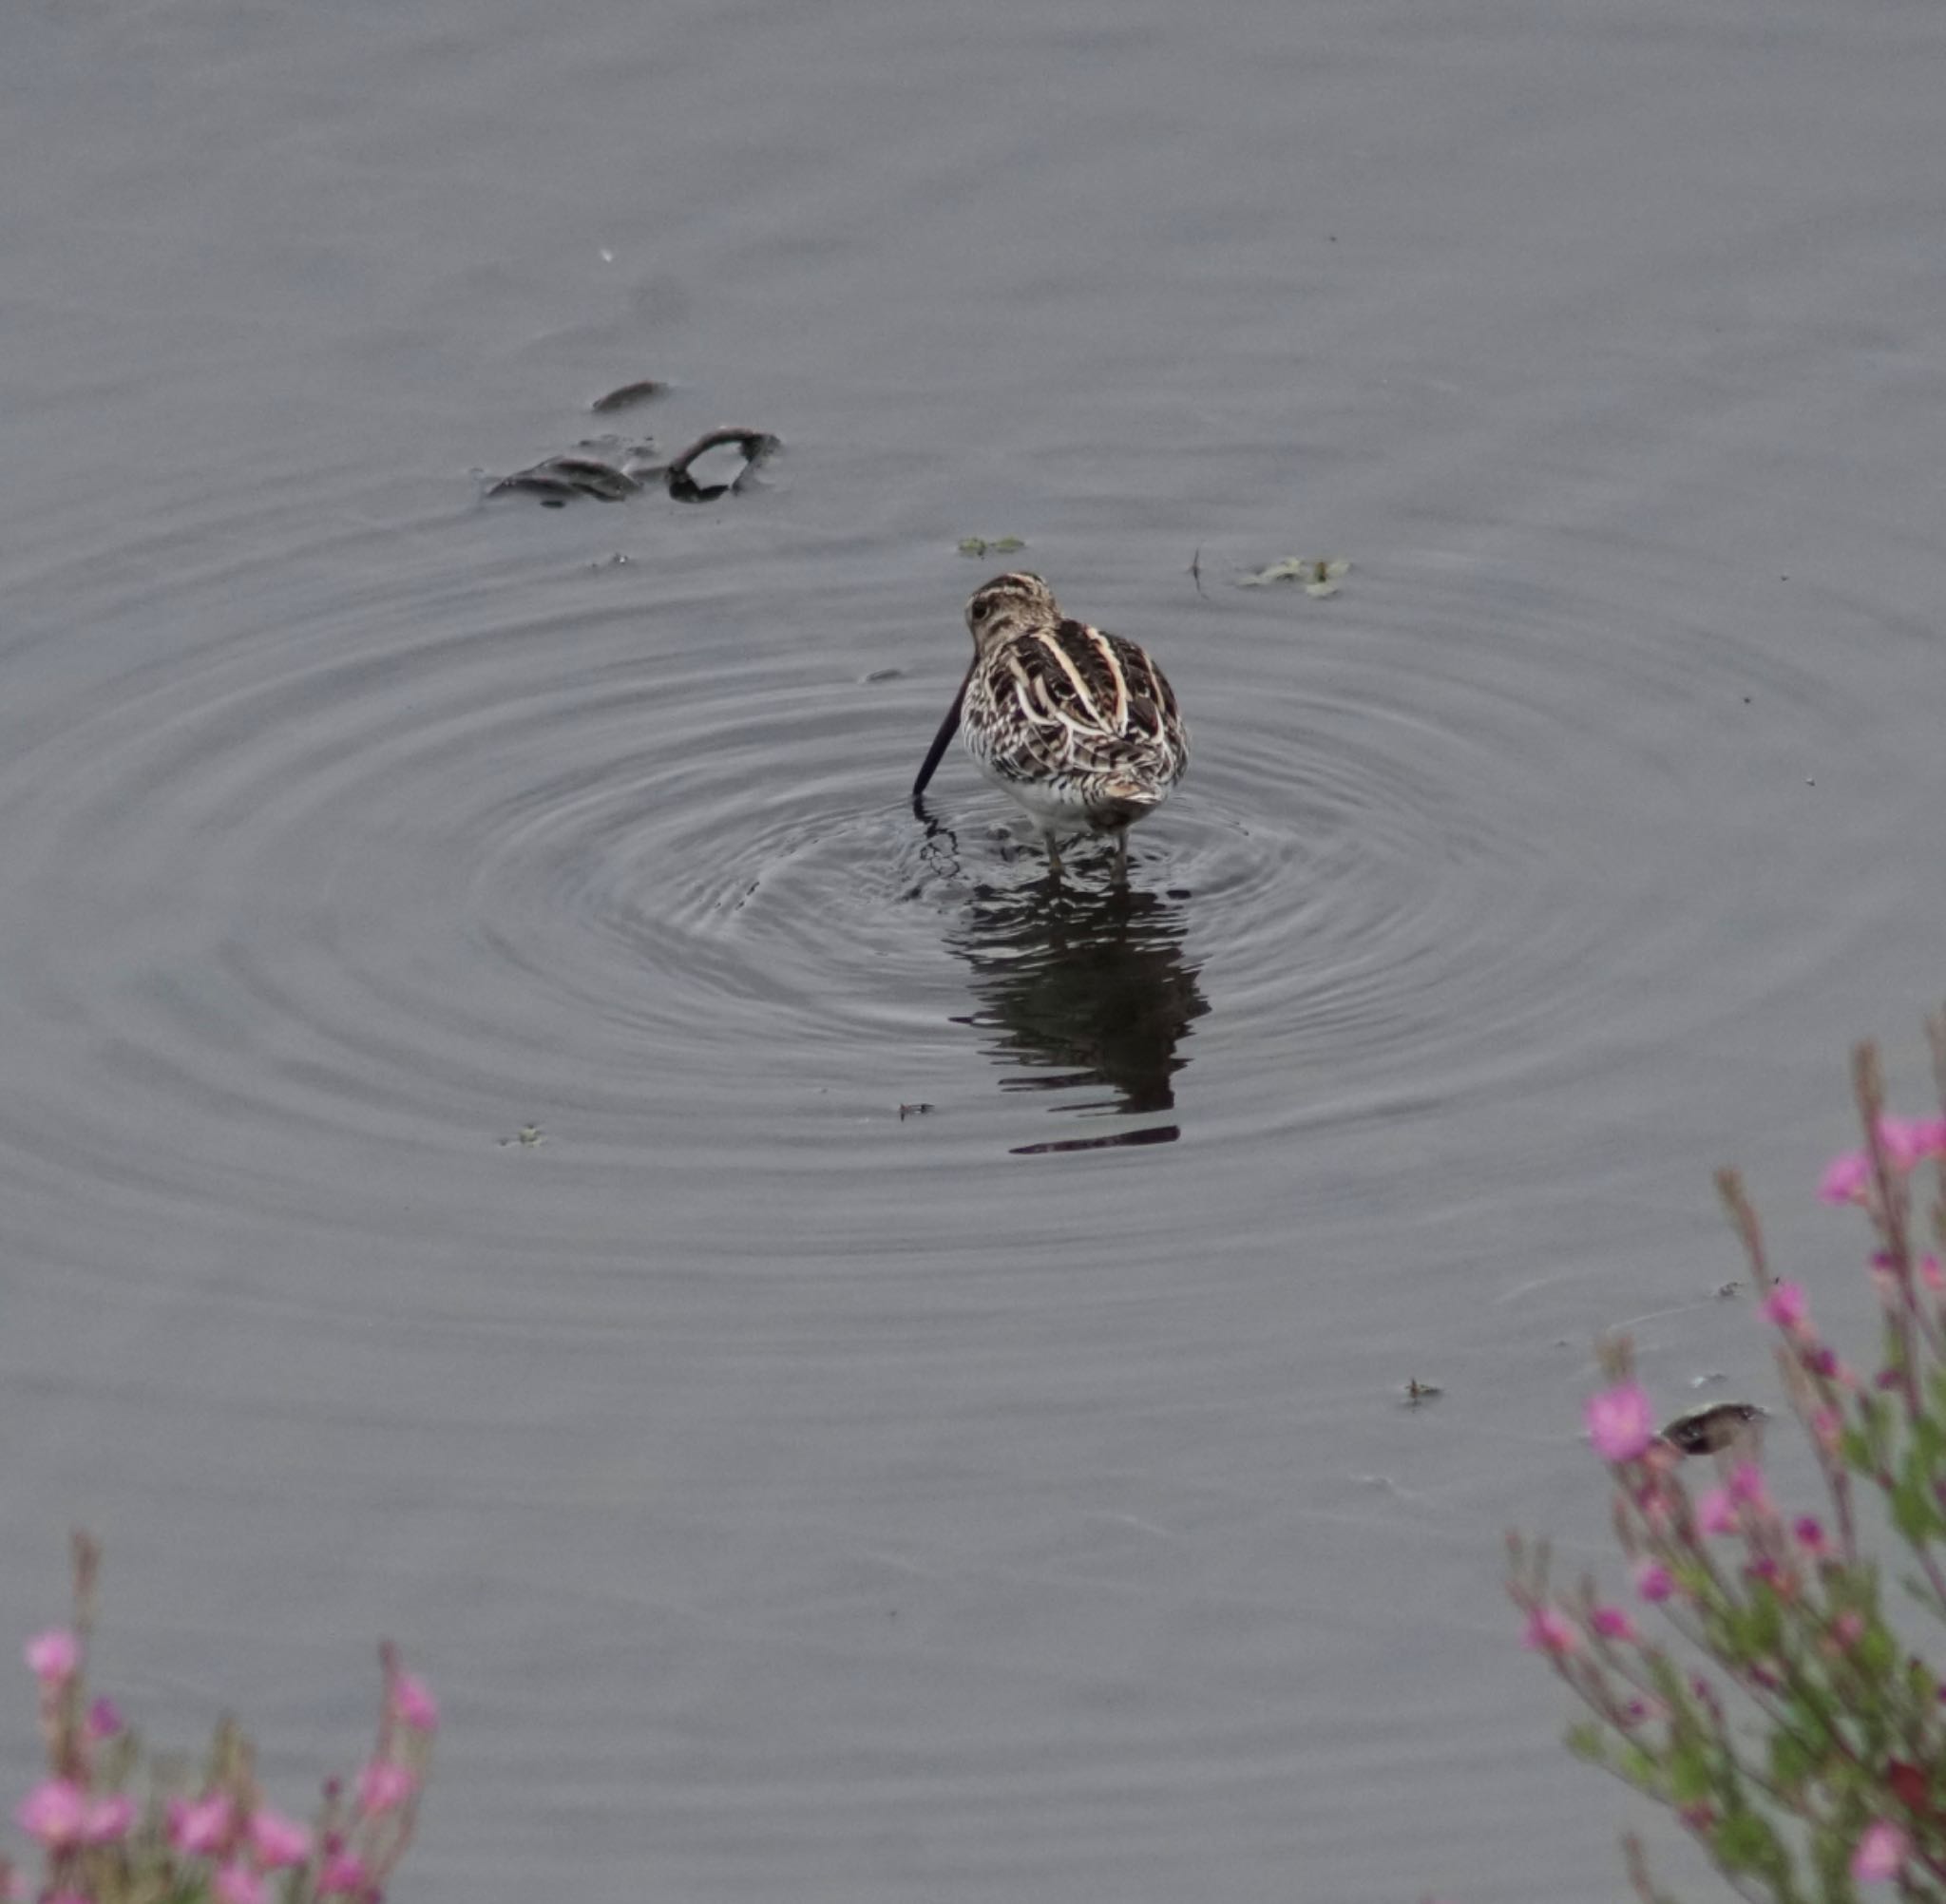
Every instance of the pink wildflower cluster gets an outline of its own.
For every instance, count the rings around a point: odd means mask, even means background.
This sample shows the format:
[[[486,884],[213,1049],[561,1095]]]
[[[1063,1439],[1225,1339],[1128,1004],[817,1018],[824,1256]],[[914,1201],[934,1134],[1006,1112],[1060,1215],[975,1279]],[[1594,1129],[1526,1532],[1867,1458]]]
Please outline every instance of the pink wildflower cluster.
[[[1819,1513],[1785,1511],[1762,1460],[1760,1411],[1744,1407],[1719,1438],[1658,1432],[1625,1342],[1605,1349],[1606,1383],[1585,1404],[1587,1437],[1609,1472],[1613,1527],[1644,1610],[1636,1615],[1601,1598],[1592,1578],[1566,1591],[1550,1584],[1548,1552],[1511,1537],[1510,1591],[1523,1617],[1522,1644],[1544,1658],[1591,1715],[1569,1735],[1574,1748],[1661,1801],[1727,1875],[1759,1880],[1749,1894],[1797,1895],[1796,1857],[1902,1896],[1946,1894],[1946,1677],[1913,1651],[1880,1605],[1881,1583],[1903,1576],[1925,1609],[1946,1621],[1946,1119],[1904,1119],[1887,1114],[1876,1053],[1861,1047],[1853,1070],[1865,1143],[1829,1166],[1818,1190],[1824,1201],[1858,1206],[1873,1231],[1867,1273],[1881,1308],[1883,1349],[1877,1368],[1861,1378],[1821,1335],[1803,1285],[1773,1278],[1758,1221],[1733,1173],[1717,1180],[1747,1256],[1788,1402],[1804,1432],[1826,1501]],[[1889,1567],[1866,1553],[1854,1492],[1875,1491],[1904,1555]],[[1946,1011],[1929,1022],[1936,1076],[1946,1081]],[[1629,1849],[1635,1893],[1655,1896],[1638,1844]],[[1692,1486],[1687,1460],[1711,1455],[1715,1472]],[[1930,1196],[1917,1191],[1914,1172],[1930,1163],[1937,1172]]]
[[[1907,1834],[1897,1824],[1887,1820],[1875,1820],[1860,1835],[1850,1861],[1850,1874],[1856,1882],[1875,1884],[1893,1882],[1898,1878],[1910,1854],[1911,1846]]]
[[[1595,1451],[1604,1460],[1615,1465],[1634,1461],[1646,1455],[1657,1438],[1655,1419],[1646,1392],[1632,1380],[1625,1380],[1591,1398],[1584,1412],[1587,1428]]]
[[[349,1805],[338,1781],[328,1782],[324,1805],[315,1824],[289,1817],[267,1802],[255,1776],[250,1749],[232,1725],[220,1727],[196,1794],[157,1795],[143,1803],[127,1790],[138,1769],[138,1750],[111,1702],[86,1700],[83,1673],[97,1552],[90,1542],[76,1540],[77,1617],[73,1628],[46,1631],[28,1641],[24,1657],[37,1683],[49,1774],[18,1805],[14,1819],[45,1855],[44,1904],[134,1904],[157,1896],[209,1899],[215,1904],[271,1904],[273,1882],[280,1904],[315,1904],[332,1898],[375,1904],[410,1841],[439,1717],[437,1702],[424,1682],[402,1668],[391,1647],[381,1648],[386,1691],[375,1750],[359,1772]],[[0,1900],[15,1896],[7,1866],[0,1860]]]
[[[1903,1176],[1923,1161],[1946,1158],[1946,1117],[1911,1120],[1882,1114],[1876,1121],[1877,1148],[1890,1170]],[[1872,1147],[1840,1155],[1826,1168],[1818,1191],[1822,1201],[1836,1205],[1867,1203],[1872,1193],[1874,1178]]]

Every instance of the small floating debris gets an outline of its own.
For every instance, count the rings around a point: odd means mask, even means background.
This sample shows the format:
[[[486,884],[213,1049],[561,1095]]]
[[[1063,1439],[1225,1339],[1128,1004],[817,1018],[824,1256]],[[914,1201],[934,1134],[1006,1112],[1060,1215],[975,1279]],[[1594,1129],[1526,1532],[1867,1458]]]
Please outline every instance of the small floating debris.
[[[525,1149],[533,1149],[547,1141],[544,1133],[539,1125],[529,1124],[522,1127],[514,1136],[502,1138],[497,1141],[502,1148],[518,1146]]]
[[[970,558],[980,558],[991,554],[1010,554],[1027,547],[1025,541],[1018,536],[1007,535],[995,538],[970,536],[963,539],[957,543],[958,553]]]
[[[1403,1388],[1402,1405],[1410,1408],[1417,1408],[1442,1396],[1445,1391],[1439,1385],[1409,1379]]]
[[[1714,1298],[1719,1301],[1727,1301],[1735,1299],[1741,1292],[1744,1286],[1742,1279],[1731,1279],[1717,1285],[1714,1291]]]
[[[668,386],[662,381],[644,379],[616,389],[592,401],[588,407],[592,413],[606,414],[636,407],[664,393]]]
[[[1236,578],[1236,586],[1256,587],[1291,583],[1301,585],[1305,593],[1315,598],[1326,598],[1337,593],[1351,565],[1348,561],[1335,558],[1288,558]]]
[[[1684,1455],[1694,1456],[1715,1453],[1728,1446],[1746,1424],[1767,1418],[1767,1411],[1755,1404],[1735,1400],[1719,1400],[1688,1410],[1676,1416],[1662,1428],[1660,1438]]]
[[[901,1103],[898,1107],[898,1119],[905,1122],[909,1116],[918,1116],[932,1113],[936,1107],[930,1102]]]
[[[864,677],[865,684],[875,685],[904,678],[906,670],[896,667],[887,667],[872,671]]]

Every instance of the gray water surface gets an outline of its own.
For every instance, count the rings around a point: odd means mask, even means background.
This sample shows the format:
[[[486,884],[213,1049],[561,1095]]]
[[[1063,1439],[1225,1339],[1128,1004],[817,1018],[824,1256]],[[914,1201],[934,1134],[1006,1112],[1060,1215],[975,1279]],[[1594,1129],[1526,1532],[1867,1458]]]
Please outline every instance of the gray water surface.
[[[400,1897],[771,1900],[1541,1900],[1618,1894],[1620,1800],[1555,1744],[1563,1706],[1498,1596],[1499,1529],[1514,1521],[1598,1554],[1602,1509],[1575,1423],[1596,1331],[1628,1323],[1672,1409],[1709,1373],[1761,1395],[1767,1361],[1709,1196],[1709,1166],[1743,1164],[1822,1313],[1867,1324],[1849,1236],[1809,1188],[1844,1133],[1843,1048],[1879,1034],[1916,1093],[1918,1015],[1943,994],[1939,411],[1946,390],[1936,8],[1697,0],[992,5],[38,4],[0,33],[0,1394],[9,1631],[55,1616],[70,1521],[108,1544],[103,1673],[152,1734],[184,1740],[225,1706],[253,1722],[282,1801],[360,1749],[383,1632],[447,1695],[442,1763]],[[965,660],[964,596],[1007,562],[1045,573],[1069,609],[1151,646],[1179,690],[1197,751],[1181,794],[1137,835],[1126,896],[1084,852],[1058,895],[995,794],[951,754],[920,825],[904,795]],[[607,428],[679,445],[723,422],[778,433],[786,447],[744,495],[542,508],[487,483]],[[1290,555],[1354,563],[1331,600],[1234,582]],[[0,1763],[22,1785],[34,1751],[21,1687]],[[672,388],[621,418],[586,406],[643,376]],[[980,562],[957,543],[1007,534],[1027,549]]]

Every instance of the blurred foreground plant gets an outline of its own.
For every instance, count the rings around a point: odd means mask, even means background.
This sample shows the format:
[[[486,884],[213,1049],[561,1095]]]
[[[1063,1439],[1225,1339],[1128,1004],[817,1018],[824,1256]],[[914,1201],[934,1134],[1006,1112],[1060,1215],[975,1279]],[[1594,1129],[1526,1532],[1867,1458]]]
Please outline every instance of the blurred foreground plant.
[[[1550,1584],[1548,1550],[1510,1535],[1510,1592],[1525,1615],[1525,1638],[1591,1711],[1568,1735],[1569,1747],[1669,1808],[1742,1897],[1839,1904],[1877,1886],[1902,1899],[1946,1899],[1946,1694],[1939,1668],[1914,1652],[1884,1611],[1881,1565],[1861,1535],[1860,1511],[1876,1495],[1902,1589],[1926,1613],[1946,1621],[1946,1274],[1917,1241],[1917,1168],[1934,1165],[1923,1227],[1946,1254],[1946,1118],[1908,1120],[1887,1115],[1878,1054],[1868,1045],[1854,1054],[1853,1082],[1864,1130],[1863,1149],[1833,1162],[1820,1190],[1824,1201],[1859,1207],[1873,1231],[1868,1269],[1884,1315],[1879,1366],[1860,1374],[1816,1330],[1803,1286],[1772,1277],[1756,1216],[1735,1173],[1720,1172],[1717,1185],[1748,1257],[1790,1407],[1806,1433],[1823,1485],[1822,1513],[1791,1514],[1772,1499],[1756,1426],[1740,1428],[1715,1456],[1714,1484],[1692,1494],[1682,1454],[1659,1434],[1625,1340],[1603,1345],[1608,1386],[1587,1403],[1587,1430],[1613,1483],[1612,1522],[1646,1614],[1602,1597],[1592,1576],[1569,1591]],[[1625,1840],[1630,1878],[1641,1904],[1667,1904],[1632,1835]],[[1946,1012],[1928,1020],[1936,1076],[1946,1104]]]
[[[348,1794],[338,1780],[328,1780],[315,1822],[304,1824],[273,1809],[256,1778],[252,1746],[231,1721],[220,1723],[200,1773],[148,1758],[111,1700],[88,1697],[85,1661],[92,1626],[99,1549],[86,1535],[75,1535],[73,1626],[39,1633],[27,1643],[24,1656],[39,1685],[39,1718],[48,1772],[15,1810],[16,1822],[45,1854],[42,1882],[32,1890],[0,1858],[0,1898],[36,1897],[43,1904],[273,1904],[343,1898],[350,1904],[377,1904],[410,1838],[438,1720],[437,1703],[424,1683],[402,1668],[391,1646],[380,1647],[386,1687],[375,1749]]]

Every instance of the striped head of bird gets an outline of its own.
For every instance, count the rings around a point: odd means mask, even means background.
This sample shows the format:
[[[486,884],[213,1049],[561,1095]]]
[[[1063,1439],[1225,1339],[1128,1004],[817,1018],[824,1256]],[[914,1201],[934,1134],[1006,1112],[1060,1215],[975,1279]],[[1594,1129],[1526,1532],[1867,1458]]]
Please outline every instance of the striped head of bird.
[[[1027,572],[1008,572],[990,579],[970,597],[964,616],[977,651],[983,657],[1024,629],[1058,621],[1061,614],[1051,589],[1040,576]]]

